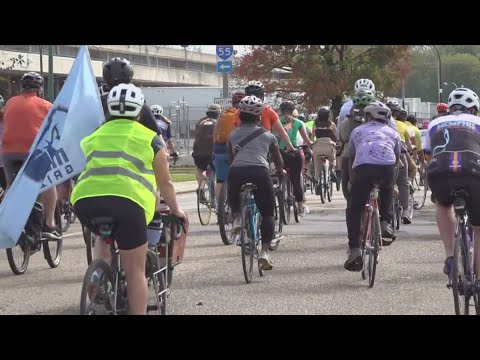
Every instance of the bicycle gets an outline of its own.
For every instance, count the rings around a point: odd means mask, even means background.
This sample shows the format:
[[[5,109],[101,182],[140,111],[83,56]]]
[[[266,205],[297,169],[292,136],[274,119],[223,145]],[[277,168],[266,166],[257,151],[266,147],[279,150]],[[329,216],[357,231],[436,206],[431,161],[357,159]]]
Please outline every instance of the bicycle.
[[[293,193],[293,185],[291,181],[290,170],[289,168],[285,168],[287,175],[285,181],[285,186],[282,186],[282,189],[284,201],[284,207],[285,209],[283,219],[284,225],[289,225],[291,218],[292,207],[293,209],[294,218],[296,223],[300,223],[299,222],[298,206],[295,197]]]
[[[326,199],[331,202],[333,191],[333,182],[331,178],[331,166],[327,156],[320,156],[322,166],[321,171],[321,175],[317,182],[319,188],[317,192],[319,191],[322,204],[324,204]]]
[[[6,249],[7,258],[10,268],[15,275],[21,275],[25,273],[28,267],[31,256],[42,249],[45,258],[48,264],[51,268],[55,268],[60,265],[63,247],[63,241],[61,223],[60,206],[57,201],[54,215],[55,225],[55,229],[60,235],[60,239],[56,240],[44,237],[42,229],[44,218],[43,207],[41,203],[36,201],[22,233],[15,247]],[[13,165],[14,171],[14,179],[24,164],[20,161]]]
[[[258,260],[261,249],[260,225],[261,219],[259,211],[255,203],[253,192],[257,189],[255,185],[251,183],[247,183],[241,186],[241,214],[242,218],[240,238],[242,259],[242,264],[244,276],[246,283],[251,283],[252,279],[254,259]],[[261,277],[263,276],[263,272],[257,261],[258,270]]]
[[[379,258],[379,252],[382,248],[382,239],[378,204],[379,192],[379,183],[374,183],[373,188],[370,194],[368,203],[366,205],[362,217],[362,227],[361,225],[362,242],[361,246],[362,252],[363,268],[361,272],[362,279],[365,280],[368,276],[369,284],[369,288],[373,288],[376,274],[376,268]]]
[[[115,219],[110,217],[97,217],[92,220],[92,233],[97,234],[109,246],[111,255],[111,265],[100,259],[93,260],[88,267],[83,280],[80,305],[80,315],[123,315],[128,313],[127,285],[126,276],[121,263],[120,253],[116,246],[115,235]],[[149,291],[149,298],[146,312],[165,315],[167,311],[167,305],[166,301],[171,281],[171,277],[168,273],[171,266],[170,258],[173,241],[170,246],[160,242],[157,247],[149,247],[147,253],[145,274]],[[172,215],[166,215],[168,219],[172,219],[169,226],[180,225],[182,221]],[[170,231],[178,239],[180,232]],[[165,258],[163,265],[161,261],[162,254]],[[157,251],[167,247],[168,251]]]
[[[218,223],[220,231],[222,242],[226,245],[230,245],[234,242],[233,229],[233,215],[227,200],[228,189],[228,185],[225,180],[222,185],[218,202]]]
[[[197,191],[197,209],[199,217],[200,223],[204,226],[208,225],[210,221],[212,211],[217,213],[215,199],[215,175],[214,171],[210,165],[208,165],[205,175],[201,182]]]
[[[400,229],[402,210],[401,202],[400,201],[399,192],[398,188],[394,186],[392,200],[392,227],[394,232],[399,230]]]
[[[473,303],[477,315],[480,315],[480,310],[478,294],[475,290],[475,285],[476,277],[474,271],[474,242],[475,242],[473,229],[469,221],[466,209],[466,199],[469,195],[465,190],[454,191],[448,195],[455,200],[453,204],[455,213],[456,221],[455,241],[454,248],[453,265],[449,280],[447,287],[452,289],[454,301],[455,315],[469,315],[470,299],[473,299]]]
[[[420,210],[424,206],[427,196],[429,190],[427,178],[427,167],[418,167],[416,176],[414,179],[414,183],[418,191],[414,192],[421,197],[415,197],[413,206],[415,210]],[[421,191],[421,187],[423,187],[423,191]]]

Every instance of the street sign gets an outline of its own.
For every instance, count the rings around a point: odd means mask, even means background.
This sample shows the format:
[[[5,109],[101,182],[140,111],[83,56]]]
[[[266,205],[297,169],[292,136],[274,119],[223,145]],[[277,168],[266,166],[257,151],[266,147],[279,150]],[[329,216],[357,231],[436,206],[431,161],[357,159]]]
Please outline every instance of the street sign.
[[[221,61],[217,62],[217,72],[232,72],[233,68],[232,61]]]
[[[216,52],[217,56],[220,60],[218,61],[230,61],[234,54],[233,47],[233,45],[217,45],[216,48]]]
[[[214,103],[220,105],[222,109],[222,110],[226,108],[231,106],[232,104],[232,98],[230,97],[228,98],[214,98]]]

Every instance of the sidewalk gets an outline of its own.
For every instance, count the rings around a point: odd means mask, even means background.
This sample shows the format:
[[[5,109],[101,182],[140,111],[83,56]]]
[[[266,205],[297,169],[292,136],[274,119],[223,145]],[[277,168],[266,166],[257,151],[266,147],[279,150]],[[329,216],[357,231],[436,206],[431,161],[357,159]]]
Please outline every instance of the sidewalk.
[[[185,181],[181,182],[177,182],[173,183],[177,194],[181,194],[195,192],[198,186],[197,181]]]

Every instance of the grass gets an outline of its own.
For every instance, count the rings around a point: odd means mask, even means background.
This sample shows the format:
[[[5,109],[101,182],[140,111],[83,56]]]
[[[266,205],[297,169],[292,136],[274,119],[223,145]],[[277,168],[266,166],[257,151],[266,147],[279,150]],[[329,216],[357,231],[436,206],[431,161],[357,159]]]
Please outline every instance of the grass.
[[[173,182],[194,181],[195,179],[196,181],[195,175],[192,173],[172,173],[171,176]]]

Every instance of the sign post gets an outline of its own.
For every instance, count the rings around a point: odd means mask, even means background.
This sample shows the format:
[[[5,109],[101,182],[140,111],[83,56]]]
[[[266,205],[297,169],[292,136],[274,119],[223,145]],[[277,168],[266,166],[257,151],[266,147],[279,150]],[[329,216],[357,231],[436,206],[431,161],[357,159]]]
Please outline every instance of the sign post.
[[[216,45],[217,63],[217,72],[223,73],[223,98],[228,98],[228,73],[231,73],[233,70],[233,63],[232,61],[234,53],[233,45]]]

